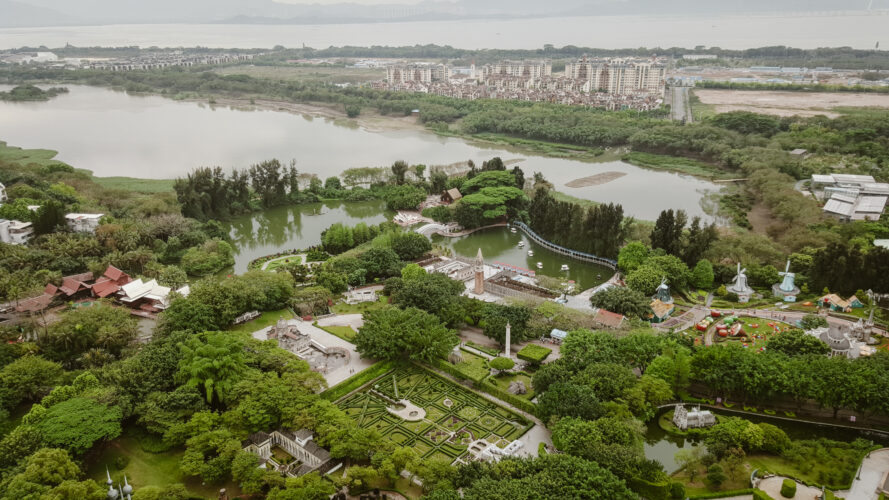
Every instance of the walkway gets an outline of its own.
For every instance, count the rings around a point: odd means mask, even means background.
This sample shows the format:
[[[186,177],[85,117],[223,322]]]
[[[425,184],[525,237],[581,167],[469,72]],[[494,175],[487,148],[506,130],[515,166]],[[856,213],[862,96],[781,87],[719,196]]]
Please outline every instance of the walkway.
[[[775,476],[760,480],[758,488],[764,491],[774,499],[782,499],[786,498],[780,492],[782,483],[785,478],[781,476]],[[797,482],[797,487],[796,494],[791,498],[795,500],[813,500],[820,496],[822,489],[807,486]],[[860,500],[856,497],[848,497],[849,500]]]
[[[889,470],[889,449],[882,449],[870,453],[863,461],[861,465],[860,473],[853,482],[851,488],[847,490],[836,491],[837,496],[845,498],[848,500],[876,500],[878,496],[876,492],[884,476]]]
[[[267,261],[262,265],[261,270],[266,270],[268,266],[272,263],[277,261],[299,257],[302,264],[306,264],[307,254],[303,253],[298,254],[293,254],[284,256],[274,259]]]
[[[363,315],[359,313],[360,314],[337,314],[317,319],[318,326],[348,326],[357,332],[364,324]]]

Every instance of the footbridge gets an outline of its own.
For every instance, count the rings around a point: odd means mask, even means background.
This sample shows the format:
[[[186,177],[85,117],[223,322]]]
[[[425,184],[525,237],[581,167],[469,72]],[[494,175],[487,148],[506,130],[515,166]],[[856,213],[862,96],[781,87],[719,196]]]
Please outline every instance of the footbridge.
[[[557,245],[542,238],[528,226],[522,222],[516,221],[511,224],[521,230],[533,241],[551,251],[580,261],[593,263],[616,270],[618,263],[614,260],[600,257],[590,254],[570,249]]]

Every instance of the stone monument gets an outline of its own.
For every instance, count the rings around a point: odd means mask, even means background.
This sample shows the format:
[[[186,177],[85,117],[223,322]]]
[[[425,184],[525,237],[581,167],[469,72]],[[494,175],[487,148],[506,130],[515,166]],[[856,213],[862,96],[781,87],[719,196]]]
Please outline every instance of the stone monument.
[[[509,322],[507,322],[505,334],[505,346],[504,357],[511,358],[511,326]]]
[[[795,273],[789,272],[790,260],[788,259],[785,270],[785,271],[778,274],[783,277],[782,282],[774,284],[772,288],[774,296],[782,298],[786,302],[795,302],[797,296],[800,292],[799,288],[795,286]]]
[[[731,285],[727,289],[728,292],[733,293],[737,295],[740,303],[746,303],[755,292],[747,283],[746,268],[742,269],[739,262],[737,265],[737,273],[733,280]]]

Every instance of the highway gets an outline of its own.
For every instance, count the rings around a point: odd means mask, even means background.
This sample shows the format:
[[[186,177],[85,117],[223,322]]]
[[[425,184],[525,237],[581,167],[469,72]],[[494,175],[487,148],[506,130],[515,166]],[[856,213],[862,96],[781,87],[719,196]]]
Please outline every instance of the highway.
[[[684,119],[686,123],[693,123],[693,115],[691,111],[688,92],[690,87],[680,86],[671,86],[672,98],[671,100],[672,104],[672,119],[676,121],[681,121]]]

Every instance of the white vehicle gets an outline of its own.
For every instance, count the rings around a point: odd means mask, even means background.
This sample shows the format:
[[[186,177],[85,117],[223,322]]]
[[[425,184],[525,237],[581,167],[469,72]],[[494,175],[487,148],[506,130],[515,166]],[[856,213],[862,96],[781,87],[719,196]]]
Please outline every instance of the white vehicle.
[[[529,256],[533,257],[534,255],[534,254],[533,250],[529,250],[528,252],[528,256]]]
[[[536,266],[538,269],[542,269],[543,267],[543,266],[542,262],[538,262],[537,261]]]
[[[567,264],[563,264],[562,266],[561,264],[561,271],[567,271],[569,270],[569,266]]]

